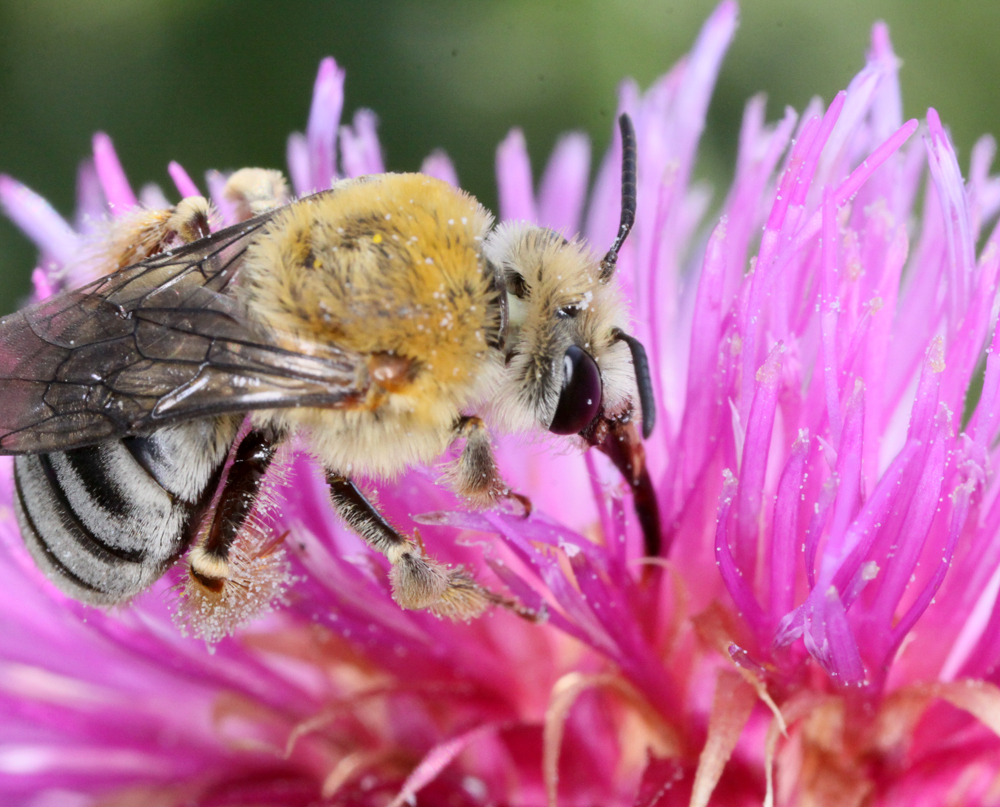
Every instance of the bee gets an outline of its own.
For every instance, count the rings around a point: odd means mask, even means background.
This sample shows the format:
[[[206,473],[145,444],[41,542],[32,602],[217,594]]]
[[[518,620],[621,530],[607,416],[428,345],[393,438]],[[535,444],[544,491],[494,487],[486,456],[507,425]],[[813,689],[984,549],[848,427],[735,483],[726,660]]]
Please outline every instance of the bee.
[[[573,436],[608,453],[636,489],[649,550],[655,553],[659,526],[633,418],[637,395],[645,438],[654,426],[654,405],[643,345],[625,332],[626,310],[611,276],[635,215],[635,137],[630,120],[623,114],[622,216],[618,236],[602,260],[579,241],[524,222],[493,227],[491,214],[471,196],[441,181],[418,174],[380,174],[337,182],[333,188],[290,202],[280,173],[247,168],[231,177],[226,194],[244,221],[209,234],[207,201],[194,197],[167,211],[141,212],[112,245],[112,272],[79,289],[64,292],[0,319],[0,372],[5,396],[0,418],[0,453],[14,455],[17,518],[28,550],[43,571],[63,592],[91,604],[122,603],[147,588],[187,549],[190,578],[207,591],[220,591],[230,580],[233,542],[248,523],[278,448],[294,438],[322,463],[335,511],[371,546],[388,557],[394,598],[402,607],[466,617],[493,600],[463,570],[445,568],[384,518],[353,477],[391,478],[412,465],[430,463],[455,442],[465,443],[446,476],[456,492],[480,507],[512,495],[497,470],[486,422],[512,430],[540,429]]]

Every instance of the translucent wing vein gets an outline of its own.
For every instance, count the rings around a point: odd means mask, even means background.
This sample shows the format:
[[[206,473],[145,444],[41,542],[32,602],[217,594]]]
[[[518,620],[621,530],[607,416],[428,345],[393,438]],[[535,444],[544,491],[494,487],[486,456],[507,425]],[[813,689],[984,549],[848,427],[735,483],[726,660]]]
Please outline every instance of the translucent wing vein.
[[[269,222],[272,212],[186,246],[123,269],[81,289],[56,296],[0,320],[0,454],[62,450],[146,431],[176,422],[220,413],[297,406],[341,406],[363,393],[358,384],[359,357],[334,345],[306,344],[272,334],[247,315],[234,289],[247,247]]]

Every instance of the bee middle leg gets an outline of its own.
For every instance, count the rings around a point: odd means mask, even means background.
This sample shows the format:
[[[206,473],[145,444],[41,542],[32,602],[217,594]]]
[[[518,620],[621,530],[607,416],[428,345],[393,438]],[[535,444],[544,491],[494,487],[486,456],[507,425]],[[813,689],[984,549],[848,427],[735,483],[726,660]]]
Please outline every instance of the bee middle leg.
[[[441,616],[448,616],[454,619],[467,619],[477,616],[491,603],[504,604],[503,600],[479,585],[460,569],[446,569],[431,558],[425,556],[421,545],[396,530],[349,478],[333,471],[327,471],[326,478],[330,488],[332,502],[340,517],[373,548],[387,557],[392,566],[390,574],[394,600],[404,608],[418,610],[427,609]]]
[[[189,560],[190,574],[202,585],[212,591],[220,591],[229,577],[229,550],[245,523],[257,501],[264,476],[275,455],[280,440],[278,436],[254,429],[250,431],[238,445],[209,529],[193,548]]]

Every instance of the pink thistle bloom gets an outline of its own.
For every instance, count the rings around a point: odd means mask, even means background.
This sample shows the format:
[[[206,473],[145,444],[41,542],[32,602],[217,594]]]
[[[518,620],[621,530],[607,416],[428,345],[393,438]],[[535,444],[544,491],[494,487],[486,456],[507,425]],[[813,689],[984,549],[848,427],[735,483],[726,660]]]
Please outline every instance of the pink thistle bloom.
[[[725,1],[709,19],[689,55],[644,93],[623,84],[619,104],[635,121],[638,140],[638,216],[618,271],[652,364],[660,424],[645,448],[663,522],[663,558],[645,559],[628,488],[602,456],[501,439],[499,454],[505,477],[536,504],[531,518],[467,511],[422,468],[378,490],[383,511],[446,562],[463,563],[543,616],[533,623],[499,609],[467,625],[401,609],[392,601],[385,563],[333,517],[319,471],[303,458],[290,461],[283,505],[270,515],[275,535],[284,535],[291,569],[283,604],[210,649],[172,624],[173,575],[128,607],[106,613],[66,599],[33,566],[16,532],[9,461],[0,480],[0,802],[12,805],[240,804],[672,804],[994,804],[1000,765],[1000,489],[994,472],[1000,423],[1000,338],[995,315],[1000,232],[983,233],[1000,209],[1000,179],[988,175],[996,144],[985,138],[974,149],[967,181],[935,110],[922,123],[902,120],[896,60],[884,25],[875,25],[867,65],[837,98],[766,125],[761,97],[746,106],[734,180],[718,215],[706,219],[710,195],[690,178],[714,80],[736,26],[736,4]],[[578,133],[561,139],[536,188],[523,135],[515,129],[497,149],[500,218],[531,220],[606,249],[618,227],[620,141],[604,157],[588,202],[589,143]],[[24,185],[0,176],[0,204],[40,249],[35,292],[42,298],[89,277],[88,251],[109,218],[167,202],[160,188],[133,190],[106,134],[79,172],[79,207],[72,226]],[[307,130],[288,139],[289,177],[298,196],[341,178],[384,170],[374,114],[363,110],[341,127],[344,73],[330,58],[319,68]],[[226,177],[211,172],[206,184],[225,224],[236,216],[220,193]],[[457,183],[454,166],[438,151],[422,166],[426,173]],[[175,162],[169,172],[181,196],[201,191]]]

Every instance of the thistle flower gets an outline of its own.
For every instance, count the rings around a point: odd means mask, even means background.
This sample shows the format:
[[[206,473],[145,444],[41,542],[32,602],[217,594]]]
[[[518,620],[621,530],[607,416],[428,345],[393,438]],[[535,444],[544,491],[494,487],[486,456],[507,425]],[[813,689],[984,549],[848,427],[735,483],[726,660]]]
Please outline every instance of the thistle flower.
[[[988,175],[996,144],[986,137],[973,150],[967,182],[935,110],[921,123],[902,120],[896,60],[884,25],[875,25],[867,64],[842,94],[766,125],[763,98],[747,103],[733,184],[717,214],[706,217],[710,195],[690,177],[714,79],[736,25],[736,6],[725,1],[709,19],[688,57],[646,91],[623,84],[619,104],[636,122],[639,146],[638,217],[618,270],[651,358],[660,408],[658,431],[645,446],[663,520],[663,558],[644,558],[629,492],[602,458],[504,439],[498,450],[506,478],[536,504],[531,518],[467,510],[420,468],[378,491],[382,508],[405,529],[415,528],[443,561],[465,563],[545,618],[533,623],[499,610],[466,625],[402,610],[392,603],[385,565],[330,515],[322,480],[305,459],[291,460],[283,502],[268,518],[289,553],[284,604],[210,649],[173,627],[170,578],[123,610],[100,612],[65,599],[32,567],[15,532],[9,464],[0,477],[0,789],[7,804],[443,804],[993,804],[1000,764],[999,496],[995,473],[1000,381],[995,306],[1000,232],[983,233],[1000,209],[1000,180]],[[497,150],[500,217],[528,219],[606,246],[618,226],[619,143],[612,144],[587,203],[590,146],[580,134],[560,140],[535,192],[524,137],[516,129]],[[0,202],[40,247],[35,289],[40,297],[86,277],[88,241],[108,216],[127,215],[137,200],[104,134],[79,173],[79,212],[72,228],[26,187],[0,177]],[[289,138],[289,173],[296,195],[327,186],[338,177],[384,170],[372,112],[339,129],[344,73],[329,59],[321,65],[306,133]],[[422,169],[454,183],[454,167],[436,152]],[[180,165],[169,170],[182,197],[200,192]],[[224,220],[231,218],[217,173],[207,183]],[[137,198],[161,208],[165,194],[149,186]]]

